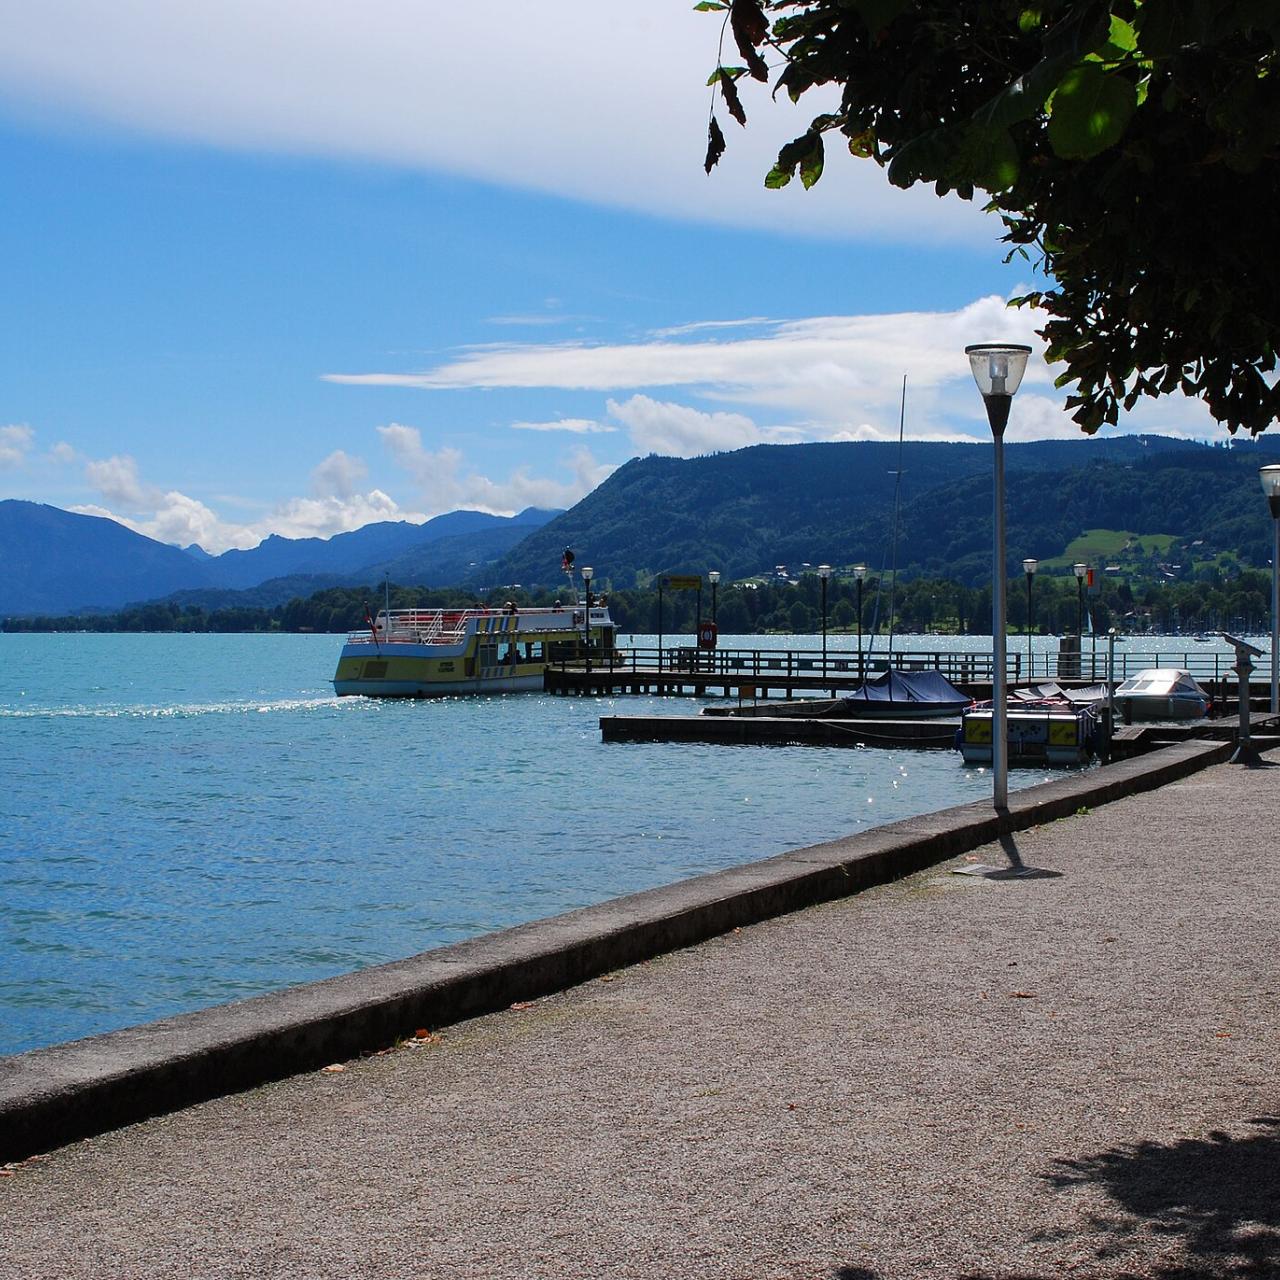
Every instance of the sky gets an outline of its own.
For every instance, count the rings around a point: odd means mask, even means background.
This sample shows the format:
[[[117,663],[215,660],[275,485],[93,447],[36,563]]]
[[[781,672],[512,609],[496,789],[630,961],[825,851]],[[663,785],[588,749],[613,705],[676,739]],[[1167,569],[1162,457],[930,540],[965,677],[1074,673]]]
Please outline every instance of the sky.
[[[40,0],[0,0],[6,38],[0,44],[0,494],[113,518],[155,539],[218,553],[271,535],[328,537],[376,520],[420,520],[462,507],[499,513],[572,505],[628,459],[654,453],[687,457],[763,443],[897,438],[901,415],[908,439],[991,439],[963,349],[976,341],[1026,341],[1035,348],[1006,440],[1076,436],[1028,312],[1006,302],[1040,283],[1030,262],[1005,263],[998,222],[971,203],[890,188],[880,169],[828,148],[827,172],[814,188],[764,189],[775,152],[828,104],[811,95],[798,107],[746,84],[747,130],[719,112],[729,151],[710,177],[702,168],[721,21],[682,0],[596,0],[338,3],[334,0]],[[1197,403],[1177,398],[1141,406],[1117,428],[1220,440],[1222,432]]]

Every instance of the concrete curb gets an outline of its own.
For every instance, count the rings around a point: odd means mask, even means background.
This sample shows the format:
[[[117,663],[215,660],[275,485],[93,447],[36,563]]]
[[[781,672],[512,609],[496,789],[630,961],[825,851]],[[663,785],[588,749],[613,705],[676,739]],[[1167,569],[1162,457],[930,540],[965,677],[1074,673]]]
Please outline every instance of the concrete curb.
[[[1230,757],[1232,743],[1189,742],[1011,794],[1008,812],[998,816],[986,801],[956,807],[517,927],[344,976],[11,1057],[0,1058],[0,1161],[11,1161],[221,1095],[250,1088],[389,1045],[423,1027],[435,1028],[538,997],[737,928],[892,880],[1024,829],[1177,780]]]

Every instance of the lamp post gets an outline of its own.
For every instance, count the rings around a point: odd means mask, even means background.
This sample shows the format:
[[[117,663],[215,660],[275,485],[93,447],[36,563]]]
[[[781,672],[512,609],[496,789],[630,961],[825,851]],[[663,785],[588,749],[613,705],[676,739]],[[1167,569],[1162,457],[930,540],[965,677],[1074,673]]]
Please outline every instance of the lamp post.
[[[593,568],[589,566],[584,566],[581,571],[585,589],[584,635],[586,657],[586,672],[589,677],[591,673],[591,623],[590,616],[592,604],[591,582],[593,577]]]
[[[822,640],[822,671],[824,679],[827,671],[827,603],[828,581],[833,570],[829,564],[819,564],[817,571],[821,584]]]
[[[714,570],[710,570],[707,575],[709,581],[711,585],[712,599],[711,607],[712,611],[712,624],[717,623],[717,590],[721,575],[720,571]]]
[[[859,563],[853,566],[853,572],[856,583],[857,601],[858,666],[860,682],[865,682],[865,674],[863,654],[863,586],[867,571],[867,565]]]
[[[1013,397],[1021,382],[1031,350],[1029,346],[1018,344],[979,344],[966,346],[974,379],[983,398],[993,438],[995,482],[994,507],[993,586],[992,753],[994,806],[998,811],[1007,808],[1008,791],[1007,776],[1008,763],[1006,685],[1006,584],[1003,439]]]
[[[1034,558],[1024,558],[1022,564],[1026,579],[1027,599],[1028,667],[1027,669],[1028,679],[1033,679],[1033,598],[1032,593],[1033,579],[1038,567],[1038,561]]]
[[[1083,621],[1083,605],[1084,585],[1088,570],[1087,563],[1075,563],[1073,567],[1073,573],[1077,581],[1078,587],[1077,638],[1081,638],[1081,651],[1082,649]]]
[[[1280,463],[1260,467],[1260,479],[1273,519],[1273,532],[1270,672],[1271,676],[1270,711],[1272,715],[1280,714]]]

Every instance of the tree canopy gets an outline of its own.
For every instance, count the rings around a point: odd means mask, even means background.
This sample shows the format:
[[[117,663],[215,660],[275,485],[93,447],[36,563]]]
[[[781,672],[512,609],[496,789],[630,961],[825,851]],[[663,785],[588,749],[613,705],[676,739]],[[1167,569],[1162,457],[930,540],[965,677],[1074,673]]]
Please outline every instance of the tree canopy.
[[[838,86],[840,104],[783,147],[765,185],[780,188],[797,176],[807,188],[821,178],[828,138],[839,137],[853,156],[875,161],[900,188],[923,182],[970,200],[981,190],[1005,224],[1004,241],[1043,269],[1051,284],[1014,301],[1040,307],[1048,318],[1040,332],[1050,361],[1065,366],[1056,385],[1073,388],[1065,403],[1082,429],[1090,434],[1144,397],[1180,391],[1199,398],[1229,431],[1262,432],[1280,413],[1275,354],[1280,326],[1280,252],[1276,244],[1280,198],[1280,5],[1273,0],[702,0],[698,9],[720,12],[743,65],[722,55],[715,69],[707,167],[709,173],[726,147],[715,101],[743,126],[748,121],[738,81],[752,77],[797,100],[816,86]]]

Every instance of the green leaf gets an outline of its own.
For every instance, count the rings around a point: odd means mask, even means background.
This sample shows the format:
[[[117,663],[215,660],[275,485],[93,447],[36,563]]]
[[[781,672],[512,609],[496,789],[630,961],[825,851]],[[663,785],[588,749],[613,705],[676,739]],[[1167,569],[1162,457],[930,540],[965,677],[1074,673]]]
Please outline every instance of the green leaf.
[[[978,140],[981,150],[981,154],[972,170],[974,183],[990,193],[1007,190],[1016,183],[1020,170],[1020,153],[1013,139],[1007,131],[982,131]]]
[[[873,130],[866,130],[848,138],[848,150],[854,157],[864,159],[874,157],[876,148],[876,136]]]
[[[693,7],[695,11],[705,12],[726,10],[729,6],[721,0],[702,0]]]
[[[719,66],[711,73],[706,82],[708,87],[713,86],[725,79],[736,80],[746,73],[746,67],[729,67]]]
[[[824,165],[824,144],[821,134],[815,132],[812,136],[812,146],[801,162],[800,169],[801,180],[806,190],[811,188],[821,177]]]
[[[1137,96],[1134,84],[1124,76],[1105,72],[1100,63],[1088,61],[1080,64],[1067,73],[1051,100],[1048,138],[1053,151],[1062,159],[1089,159],[1115,145],[1123,135],[1136,109]]]
[[[852,6],[862,18],[870,35],[875,38],[890,25],[908,6],[907,0],[852,0]]]
[[[1043,21],[1043,15],[1041,10],[1037,8],[1029,8],[1022,11],[1019,16],[1018,23],[1019,31],[1023,34],[1028,34],[1041,26]]]

